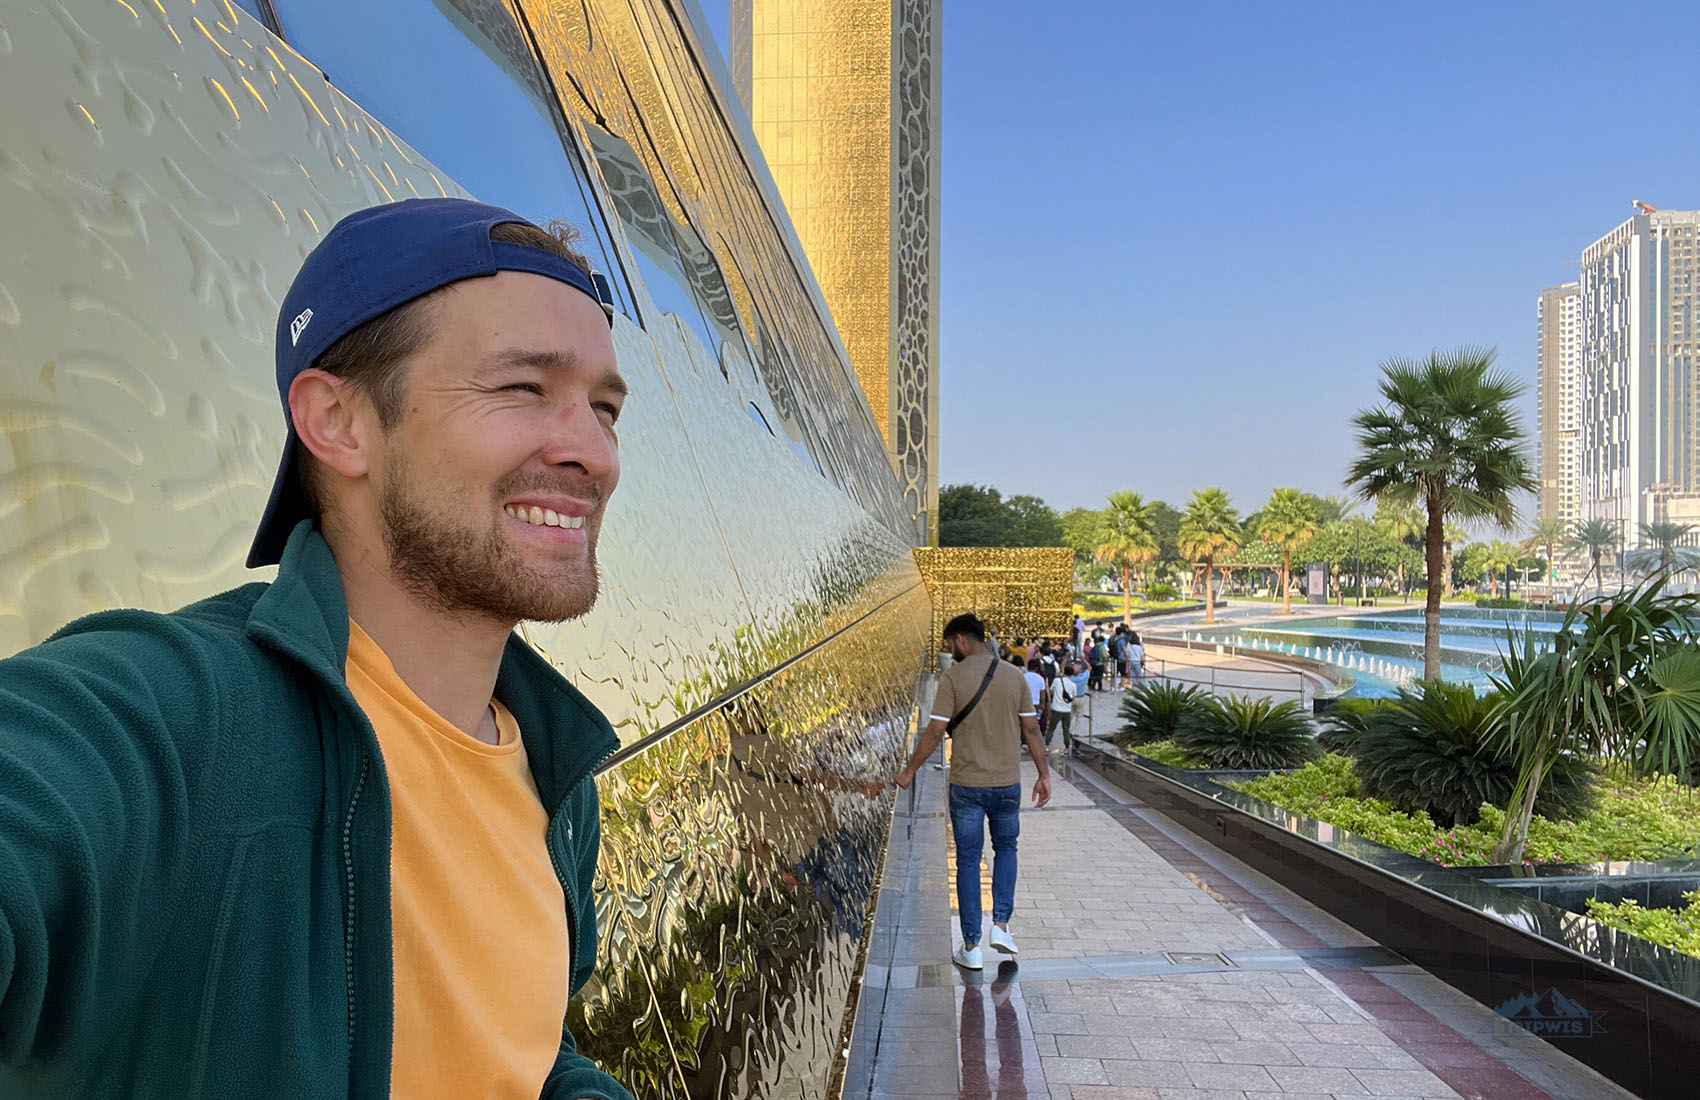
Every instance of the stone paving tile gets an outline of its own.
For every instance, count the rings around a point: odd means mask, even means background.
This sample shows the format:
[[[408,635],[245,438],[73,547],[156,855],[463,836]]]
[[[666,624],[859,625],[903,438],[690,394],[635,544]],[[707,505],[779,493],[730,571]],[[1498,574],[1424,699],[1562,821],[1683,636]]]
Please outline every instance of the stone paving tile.
[[[1301,1060],[1287,1045],[1277,1042],[1255,1041],[1236,1039],[1229,1041],[1211,1043],[1212,1049],[1220,1061],[1226,1063],[1241,1063],[1265,1066],[1297,1066],[1303,1064]]]
[[[1101,1059],[1130,1059],[1138,1056],[1132,1038],[1126,1036],[1104,1035],[1063,1035],[1055,1037],[1056,1046],[1060,1057],[1068,1057]]]
[[[1108,1084],[1104,1068],[1100,1059],[1059,1057],[1043,1061],[1044,1076],[1047,1083],[1070,1084]]]
[[[1351,1070],[1343,1068],[1307,1066],[1298,1067],[1284,1066],[1269,1066],[1266,1071],[1275,1082],[1274,1091],[1321,1091],[1327,1093],[1352,1093],[1365,1091],[1361,1082],[1354,1077]]]
[[[1070,1085],[1070,1100],[1161,1100],[1156,1088],[1111,1085]],[[1057,1094],[1053,1092],[1053,1100],[1056,1100]]]
[[[1185,1062],[1185,1067],[1195,1086],[1204,1089],[1242,1089],[1276,1090],[1279,1086],[1264,1067],[1257,1065],[1215,1062],[1203,1063]]]
[[[1143,1058],[1142,1060],[1105,1060],[1103,1064],[1111,1084],[1126,1086],[1172,1087],[1176,1086],[1191,1087],[1192,1080],[1183,1062]]]
[[[1389,1095],[1414,1095],[1428,1097],[1449,1097],[1457,1094],[1429,1070],[1419,1068],[1410,1070],[1372,1069],[1356,1069],[1349,1071],[1359,1080],[1364,1091],[1374,1094]]]

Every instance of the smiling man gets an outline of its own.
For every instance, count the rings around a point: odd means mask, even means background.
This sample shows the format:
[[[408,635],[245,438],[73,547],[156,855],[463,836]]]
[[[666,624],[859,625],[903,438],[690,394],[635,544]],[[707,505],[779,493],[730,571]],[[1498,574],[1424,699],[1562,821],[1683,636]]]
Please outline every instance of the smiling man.
[[[629,1093],[577,1052],[563,1016],[597,958],[593,880],[600,841],[593,769],[618,746],[604,716],[512,631],[521,620],[564,621],[587,613],[597,598],[596,538],[619,473],[616,425],[627,393],[611,345],[609,293],[568,241],[496,208],[458,200],[414,200],[362,211],[339,222],[307,258],[279,313],[276,371],[290,432],[249,565],[280,565],[275,583],[247,585],[166,616],[127,610],[84,618],[0,666],[0,1095],[11,1097],[471,1097],[629,1100]]]

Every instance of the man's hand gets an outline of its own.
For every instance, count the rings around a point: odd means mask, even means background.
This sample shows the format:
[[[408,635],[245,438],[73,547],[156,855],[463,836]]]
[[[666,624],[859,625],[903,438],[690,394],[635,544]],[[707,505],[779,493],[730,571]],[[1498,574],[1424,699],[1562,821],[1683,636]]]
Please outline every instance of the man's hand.
[[[1036,781],[1032,795],[1035,808],[1043,808],[1051,799],[1051,789],[1050,780],[1048,774],[1039,777]]]
[[[907,789],[912,782],[915,774],[913,769],[909,767],[905,767],[898,772],[893,780],[896,787],[903,789]]]

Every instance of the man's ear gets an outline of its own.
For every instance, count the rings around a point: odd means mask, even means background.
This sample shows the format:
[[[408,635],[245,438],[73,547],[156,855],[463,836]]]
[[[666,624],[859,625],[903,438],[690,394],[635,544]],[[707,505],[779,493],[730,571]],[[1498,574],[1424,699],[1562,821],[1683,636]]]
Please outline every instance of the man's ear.
[[[320,463],[346,478],[357,479],[369,474],[373,458],[368,417],[361,413],[369,411],[366,401],[347,381],[320,370],[311,368],[302,372],[292,381],[288,395],[289,410],[297,437]]]

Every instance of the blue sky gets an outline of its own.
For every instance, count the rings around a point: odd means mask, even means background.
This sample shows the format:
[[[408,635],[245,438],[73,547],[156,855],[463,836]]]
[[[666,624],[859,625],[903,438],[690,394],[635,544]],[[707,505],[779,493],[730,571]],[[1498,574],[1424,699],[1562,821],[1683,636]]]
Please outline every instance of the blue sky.
[[[1200,5],[1057,2],[1042,8],[1009,0],[944,0],[940,479],[1039,495],[1055,507],[1094,506],[1119,487],[1182,504],[1195,487],[1222,486],[1249,513],[1279,484],[1335,493],[1353,452],[1348,417],[1374,400],[1380,360],[1466,343],[1498,345],[1501,366],[1528,384],[1525,423],[1534,437],[1535,301],[1541,286],[1575,279],[1581,248],[1631,216],[1631,198],[1678,210],[1700,207],[1700,147],[1691,128],[1700,74],[1680,45],[1700,39],[1700,4],[1262,2]],[[706,0],[707,15],[724,42],[725,6]]]

